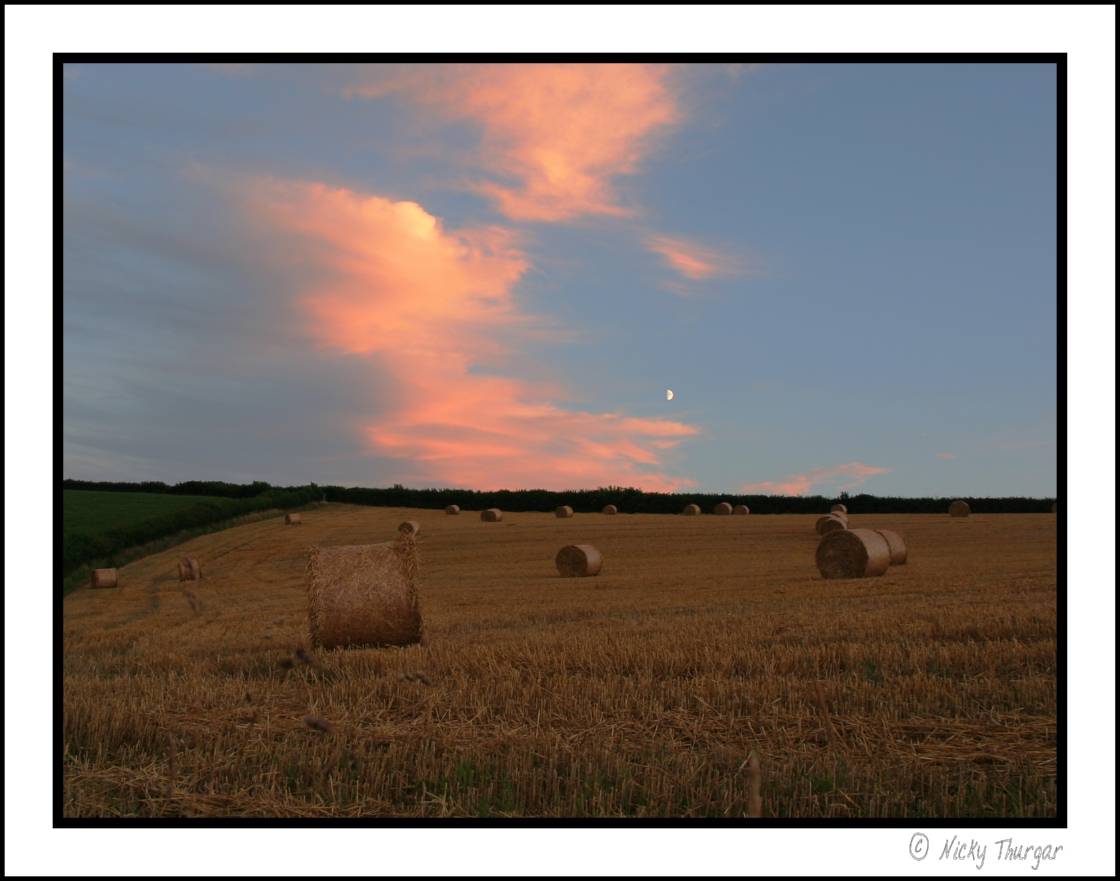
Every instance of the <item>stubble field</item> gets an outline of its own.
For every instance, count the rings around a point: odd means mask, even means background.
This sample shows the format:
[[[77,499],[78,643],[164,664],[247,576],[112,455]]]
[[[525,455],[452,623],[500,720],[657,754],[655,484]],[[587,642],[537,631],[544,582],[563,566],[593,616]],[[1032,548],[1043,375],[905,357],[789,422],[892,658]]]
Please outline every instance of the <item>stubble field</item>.
[[[78,590],[63,600],[63,810],[66,817],[295,817],[745,817],[748,811],[747,758],[753,749],[761,760],[765,817],[1053,817],[1056,812],[1056,518],[1050,515],[851,515],[850,528],[892,528],[907,540],[911,561],[879,578],[824,582],[814,568],[815,516],[682,516],[508,513],[500,523],[482,523],[476,513],[331,505],[305,511],[301,527],[267,519],[206,536],[124,566],[117,590]],[[388,541],[404,519],[418,520],[425,641],[417,646],[307,652],[305,582],[308,547]],[[558,578],[552,559],[561,545],[592,542],[604,555],[602,575],[584,579]],[[200,559],[205,579],[179,584],[175,562],[184,554]]]

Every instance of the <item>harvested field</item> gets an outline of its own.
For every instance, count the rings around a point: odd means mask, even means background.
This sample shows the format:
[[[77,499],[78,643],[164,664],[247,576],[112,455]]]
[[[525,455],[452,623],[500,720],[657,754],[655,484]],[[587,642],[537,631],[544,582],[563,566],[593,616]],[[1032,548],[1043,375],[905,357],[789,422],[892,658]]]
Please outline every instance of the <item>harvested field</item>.
[[[667,514],[557,519],[553,513],[509,513],[497,524],[414,509],[330,505],[305,513],[301,529],[285,528],[282,516],[209,534],[121,567],[117,590],[79,589],[63,600],[63,808],[65,816],[438,817],[450,816],[747,817],[753,812],[748,756],[755,750],[760,760],[762,817],[1053,817],[1056,811],[1056,524],[1053,515],[858,515],[860,529],[894,529],[906,538],[909,560],[876,578],[825,582],[815,568],[815,515],[683,518]],[[406,519],[421,521],[419,586],[425,642],[402,648],[309,650],[305,577],[309,547],[388,541]],[[555,570],[556,549],[566,544],[593,544],[610,563],[596,578],[564,579]],[[185,603],[175,567],[182,556],[196,557],[206,574]]]

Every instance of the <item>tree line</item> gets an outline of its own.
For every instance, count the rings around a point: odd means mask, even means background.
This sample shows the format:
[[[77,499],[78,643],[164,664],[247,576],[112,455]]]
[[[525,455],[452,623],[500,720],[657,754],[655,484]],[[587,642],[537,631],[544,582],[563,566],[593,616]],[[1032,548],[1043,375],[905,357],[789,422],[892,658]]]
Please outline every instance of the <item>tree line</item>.
[[[616,504],[620,513],[679,513],[686,504],[694,503],[707,513],[721,501],[748,506],[752,514],[804,514],[827,513],[832,504],[844,503],[853,514],[947,513],[950,503],[958,498],[968,502],[973,513],[1050,513],[1054,498],[1004,497],[999,498],[949,497],[905,498],[842,493],[838,496],[776,496],[741,494],[645,492],[631,487],[615,487],[557,492],[540,489],[520,490],[479,491],[459,489],[411,489],[397,485],[387,488],[374,488],[327,486],[322,488],[328,501],[377,506],[428,508],[440,509],[453,504],[470,511],[493,507],[508,511],[550,511],[561,505],[570,505],[577,512],[598,512],[607,504]]]

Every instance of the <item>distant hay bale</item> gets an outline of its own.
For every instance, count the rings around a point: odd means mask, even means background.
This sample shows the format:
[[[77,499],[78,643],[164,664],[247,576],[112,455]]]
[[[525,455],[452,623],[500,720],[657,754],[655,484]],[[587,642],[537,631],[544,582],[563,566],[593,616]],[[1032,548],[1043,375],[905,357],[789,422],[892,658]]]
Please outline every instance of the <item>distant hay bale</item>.
[[[838,503],[833,505],[830,510],[831,513],[842,513],[846,515],[848,512],[846,506],[843,504]]]
[[[815,524],[815,530],[818,535],[825,535],[831,532],[841,530],[847,529],[847,521],[835,515],[830,514],[818,518]]]
[[[952,502],[949,508],[949,513],[951,517],[968,517],[971,513],[969,504],[961,499],[956,501]]]
[[[891,552],[885,538],[876,531],[864,529],[838,529],[823,536],[816,549],[816,564],[822,576],[826,579],[858,578],[880,576],[886,572],[891,563]]]
[[[201,569],[200,565],[196,559],[192,557],[184,557],[179,560],[178,565],[178,571],[179,581],[196,581],[201,580]]]
[[[118,586],[118,576],[116,568],[102,568],[100,569],[94,569],[91,574],[90,588],[113,588]]]
[[[398,525],[398,532],[413,535],[419,534],[420,526],[417,520],[407,520]]]
[[[574,511],[572,507],[567,505],[560,505],[555,510],[555,516],[558,518],[570,518],[574,516]]]
[[[608,504],[602,509],[602,513],[606,515],[616,515],[618,511],[617,507],[613,504]]]
[[[302,516],[298,513],[289,513],[285,515],[285,525],[297,525],[302,524]]]
[[[422,635],[422,623],[417,588],[418,564],[415,538],[403,532],[394,542],[370,545],[325,547],[312,547],[309,557],[307,585],[311,644],[320,648],[364,646],[403,646],[419,642]]]
[[[590,544],[567,545],[559,550],[555,559],[556,566],[561,576],[568,577],[582,577],[595,576],[601,571],[602,559],[600,552]]]
[[[890,552],[890,565],[901,565],[906,563],[908,554],[907,548],[903,539],[896,531],[881,529],[875,531],[886,541]]]
[[[735,515],[750,515],[750,510],[748,506],[744,504],[740,504],[735,506],[732,513]]]
[[[453,505],[448,505],[445,509],[445,513],[448,515],[456,515],[460,514],[460,506],[452,504]]]
[[[732,507],[730,503],[726,502],[720,502],[714,507],[713,512],[714,514],[723,516],[732,514]]]
[[[699,515],[701,512],[699,506],[695,504],[689,504],[682,510],[682,514],[686,515],[691,516]]]
[[[485,522],[497,522],[502,520],[502,510],[495,508],[491,508],[482,510],[480,519]]]

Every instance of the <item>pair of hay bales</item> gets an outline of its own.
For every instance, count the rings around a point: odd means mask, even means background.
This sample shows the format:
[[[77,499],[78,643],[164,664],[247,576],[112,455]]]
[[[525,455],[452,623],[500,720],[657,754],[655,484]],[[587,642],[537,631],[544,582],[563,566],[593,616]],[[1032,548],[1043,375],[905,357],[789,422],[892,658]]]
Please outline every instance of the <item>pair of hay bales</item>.
[[[90,587],[94,589],[114,588],[119,586],[119,577],[117,568],[98,568],[91,571]],[[196,558],[190,557],[182,557],[177,564],[179,581],[199,581],[203,578],[201,567]]]
[[[904,565],[907,560],[907,549],[904,541],[898,533],[891,530],[847,529],[832,529],[822,537],[816,552],[816,564],[822,576],[827,579],[876,577],[884,574],[891,565]]]
[[[720,516],[735,515],[746,515],[750,513],[749,507],[741,504],[733,507],[729,502],[720,502],[713,508],[713,514]],[[684,507],[681,513],[687,516],[695,516],[701,514],[701,508],[696,504],[689,504]]]

